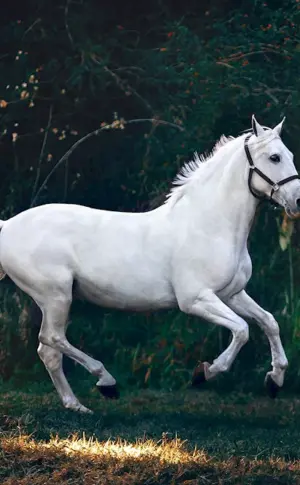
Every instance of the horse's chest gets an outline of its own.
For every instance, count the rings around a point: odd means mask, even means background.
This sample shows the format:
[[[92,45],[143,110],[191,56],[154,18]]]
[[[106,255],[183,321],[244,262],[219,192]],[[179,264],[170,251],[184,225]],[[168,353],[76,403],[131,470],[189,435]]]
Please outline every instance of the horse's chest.
[[[250,257],[248,252],[244,252],[241,258],[237,262],[234,266],[232,271],[227,275],[229,276],[226,283],[217,293],[221,298],[226,298],[232,296],[232,295],[241,291],[245,288],[251,276],[252,270],[252,265]]]
[[[215,245],[212,243],[207,250],[205,256],[192,250],[190,253],[181,251],[178,257],[173,280],[174,286],[178,295],[186,295],[193,300],[202,288],[208,288],[221,298],[226,297],[242,290],[246,285],[251,275],[251,261],[246,247],[242,250],[233,250],[223,245]]]

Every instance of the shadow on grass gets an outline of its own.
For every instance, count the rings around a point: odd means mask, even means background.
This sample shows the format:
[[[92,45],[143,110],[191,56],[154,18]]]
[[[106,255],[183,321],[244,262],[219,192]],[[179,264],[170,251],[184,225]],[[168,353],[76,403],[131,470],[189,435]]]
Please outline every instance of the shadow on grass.
[[[149,430],[148,422],[155,423],[158,428],[168,426],[174,429],[196,429],[201,432],[206,429],[213,430],[224,426],[231,429],[243,427],[271,429],[283,429],[287,427],[300,428],[300,399],[292,398],[272,400],[268,398],[242,394],[220,395],[214,392],[199,392],[189,390],[185,392],[168,392],[140,391],[124,394],[119,401],[107,401],[100,397],[97,390],[91,390],[88,396],[83,396],[81,402],[95,411],[93,415],[85,415],[64,409],[55,391],[45,393],[8,391],[0,395],[0,414],[21,419],[31,432],[47,428],[63,437],[70,433],[84,430],[88,433],[103,429],[115,429],[119,432],[119,428],[136,427],[142,423]]]

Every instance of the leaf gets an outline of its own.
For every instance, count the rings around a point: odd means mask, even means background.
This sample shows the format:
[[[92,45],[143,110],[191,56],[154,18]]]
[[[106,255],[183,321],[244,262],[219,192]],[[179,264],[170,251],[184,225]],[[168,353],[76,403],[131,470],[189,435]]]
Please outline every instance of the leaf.
[[[285,251],[290,243],[292,234],[293,232],[294,225],[294,221],[288,218],[288,217],[285,213],[284,217],[280,230],[279,240],[279,244],[282,251]]]
[[[151,368],[148,368],[148,369],[145,375],[144,381],[146,384],[151,374]]]

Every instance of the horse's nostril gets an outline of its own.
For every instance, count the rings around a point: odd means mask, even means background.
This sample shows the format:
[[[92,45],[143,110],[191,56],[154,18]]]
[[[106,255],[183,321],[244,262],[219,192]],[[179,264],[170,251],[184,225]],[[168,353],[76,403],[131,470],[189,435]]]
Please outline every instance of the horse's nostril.
[[[296,201],[297,208],[300,210],[300,199],[299,197]]]

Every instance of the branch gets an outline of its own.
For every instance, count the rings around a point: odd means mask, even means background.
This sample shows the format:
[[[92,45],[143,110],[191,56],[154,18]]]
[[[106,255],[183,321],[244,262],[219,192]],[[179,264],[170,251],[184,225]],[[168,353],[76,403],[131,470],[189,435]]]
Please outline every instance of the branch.
[[[153,126],[163,125],[178,129],[179,131],[184,132],[184,128],[174,123],[169,122],[164,120],[160,120],[155,118],[146,118],[142,119],[134,119],[126,121],[121,119],[122,120],[116,120],[110,125],[105,125],[100,128],[89,133],[75,143],[56,164],[49,173],[44,180],[42,184],[31,202],[30,208],[34,206],[37,199],[42,190],[43,190],[51,177],[58,167],[62,165],[66,161],[76,148],[88,139],[100,133],[105,130],[114,129],[123,129],[126,125],[138,123],[149,122],[153,124]],[[43,147],[45,144],[43,142]],[[41,155],[40,158],[41,161]]]
[[[282,51],[275,50],[275,49],[268,48],[261,50],[247,52],[243,53],[241,52],[233,54],[226,58],[220,59],[219,62],[227,63],[240,60],[241,59],[252,55],[261,54],[265,54],[270,53],[282,55]]]
[[[70,30],[68,23],[68,17],[70,1],[72,0],[66,0],[65,8],[64,12],[65,18],[65,26],[68,37],[72,46],[73,48],[74,46],[74,41],[72,36]]]
[[[278,105],[279,103],[279,101],[277,97],[272,93],[272,89],[265,85],[264,84],[262,88],[254,88],[253,90],[253,94],[255,91],[259,95],[263,94],[264,95],[266,94],[274,103]],[[260,84],[262,85],[263,84],[259,82],[259,84]]]
[[[41,150],[39,158],[36,176],[32,193],[31,206],[29,207],[32,207],[33,202],[35,199],[35,192],[36,192],[40,177],[42,161],[43,161],[44,153],[45,150],[49,132],[52,120],[53,106],[52,104],[50,107],[48,121]]]
[[[64,189],[63,202],[65,202],[67,197],[68,187],[68,160],[67,158],[65,165],[65,172]]]
[[[144,73],[146,71],[142,68],[137,66],[127,66],[129,67],[123,66],[125,67],[118,67],[113,70],[116,71],[129,71],[127,72],[135,71],[139,71]]]
[[[273,93],[283,93],[288,94],[288,97],[292,95],[294,93],[296,93],[296,91],[291,89],[273,88],[270,87],[266,84],[260,81],[258,81],[258,84],[262,86],[263,90],[263,92],[267,94],[275,103],[275,104],[279,104],[279,100],[275,94]],[[257,89],[256,89],[257,91],[259,90]]]
[[[217,65],[221,65],[231,69],[233,69],[235,68],[231,65],[225,62],[219,61],[216,62]]]
[[[24,33],[22,39],[22,41],[27,34],[29,32],[34,28],[37,23],[41,22],[41,18],[36,19],[34,22],[33,22],[31,26],[29,26],[27,30]]]
[[[125,81],[123,80],[114,72],[105,65],[104,65],[98,60],[94,54],[93,53],[90,57],[94,62],[102,67],[103,67],[104,71],[110,75],[115,81],[116,83],[127,96],[129,92],[130,94],[135,96],[141,102],[142,102],[147,109],[150,113],[153,113],[153,109],[147,100],[146,100],[133,88]]]

